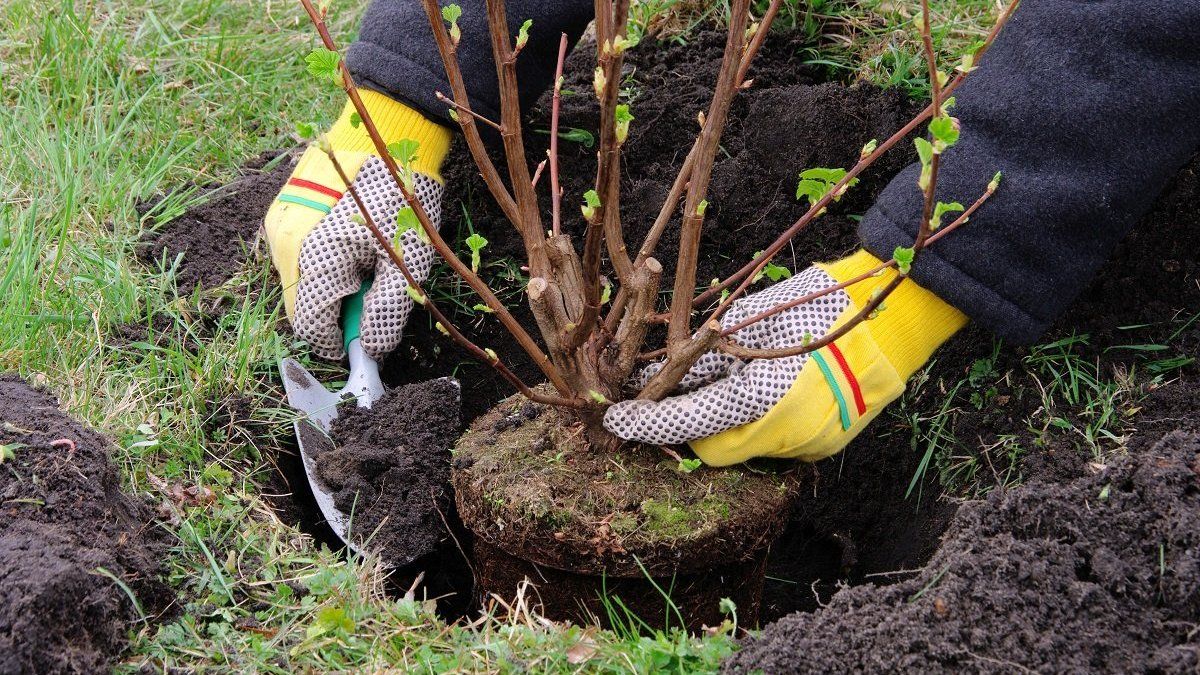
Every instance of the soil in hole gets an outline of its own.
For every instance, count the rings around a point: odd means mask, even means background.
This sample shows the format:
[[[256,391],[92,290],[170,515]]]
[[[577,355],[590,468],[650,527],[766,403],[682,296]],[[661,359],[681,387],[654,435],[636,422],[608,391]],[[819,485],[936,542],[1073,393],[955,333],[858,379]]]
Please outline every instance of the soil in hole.
[[[138,608],[112,577],[125,584],[140,604],[140,611],[152,620],[168,608],[174,596],[160,578],[159,562],[169,546],[165,532],[154,523],[152,509],[140,499],[122,492],[118,472],[109,459],[110,441],[61,412],[53,396],[30,387],[15,375],[0,375],[0,443],[14,454],[0,465],[0,672],[78,673],[108,671],[125,645],[127,631],[141,619]]]
[[[384,562],[398,567],[392,582],[403,587],[423,571],[426,575],[423,587],[427,597],[439,597],[442,610],[452,613],[470,604],[472,579],[469,565],[459,547],[463,541],[449,484],[450,450],[461,430],[461,417],[457,403],[459,386],[447,378],[392,388],[368,410],[349,403],[341,406],[328,439],[315,430],[305,435],[305,449],[315,455],[317,479],[333,494],[338,509],[353,516],[351,537],[364,548],[378,554]]]

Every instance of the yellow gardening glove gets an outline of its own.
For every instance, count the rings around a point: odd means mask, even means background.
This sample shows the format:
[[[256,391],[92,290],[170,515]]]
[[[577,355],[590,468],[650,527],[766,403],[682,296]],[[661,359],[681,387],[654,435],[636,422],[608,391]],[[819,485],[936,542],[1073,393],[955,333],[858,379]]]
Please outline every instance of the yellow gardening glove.
[[[325,152],[312,146],[302,156],[290,178],[267,213],[264,224],[274,263],[283,285],[285,308],[298,337],[308,341],[318,356],[339,360],[344,354],[339,318],[343,298],[358,291],[365,277],[374,276],[374,283],[364,299],[361,333],[362,346],[372,357],[380,358],[397,347],[413,303],[403,276],[365,226],[353,221],[359,210]],[[406,106],[372,90],[359,90],[368,111],[386,144],[406,139],[418,142],[417,157],[410,165],[416,174],[413,190],[436,227],[440,222],[443,185],[439,171],[451,142],[451,132]],[[396,214],[405,204],[399,188],[378,156],[364,126],[351,124],[354,108],[349,104],[326,136],[347,176],[351,177],[376,224],[390,241],[397,229]],[[403,257],[413,276],[422,282],[427,276],[435,253],[410,230],[402,236]]]
[[[604,422],[611,432],[625,439],[663,445],[687,442],[707,465],[726,466],[758,457],[794,458],[812,462],[839,452],[887,405],[903,392],[905,381],[928,360],[936,348],[967,323],[966,316],[907,278],[885,301],[885,309],[829,345],[811,353],[782,358],[745,361],[714,351],[702,357],[679,385],[683,394],[657,402],[635,400],[618,403],[607,411]],[[803,345],[806,334],[816,341],[851,319],[870,299],[873,292],[889,283],[898,272],[890,271],[765,319],[733,333],[734,340],[750,348],[781,349]],[[841,260],[812,267],[765,290],[735,302],[721,322],[731,327],[758,313],[869,271],[881,263],[864,250]],[[642,375],[644,381],[662,366],[653,363]]]

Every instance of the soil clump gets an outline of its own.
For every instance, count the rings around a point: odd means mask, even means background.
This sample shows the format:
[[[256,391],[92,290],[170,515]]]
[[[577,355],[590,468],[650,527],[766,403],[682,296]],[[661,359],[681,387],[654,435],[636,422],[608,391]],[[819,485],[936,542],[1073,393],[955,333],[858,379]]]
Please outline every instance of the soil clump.
[[[399,584],[424,570],[426,575],[424,587],[429,597],[454,596],[443,598],[443,608],[470,602],[471,573],[458,544],[462,538],[450,485],[450,450],[461,431],[458,384],[447,378],[393,388],[369,409],[358,408],[353,402],[341,405],[328,440],[316,432],[305,437],[305,450],[316,447],[316,474],[333,495],[338,509],[353,516],[351,536],[365,549],[378,554],[385,563],[399,568],[395,581]]]
[[[175,276],[179,295],[187,295],[197,288],[213,288],[230,279],[244,268],[249,248],[255,241],[265,214],[290,174],[294,163],[286,151],[273,151],[262,155],[244,166],[242,176],[226,184],[200,186],[202,202],[170,220],[163,226],[148,231],[135,249],[138,259],[149,268],[155,269],[165,260],[168,267],[182,254]],[[163,202],[162,198],[141,203],[136,207],[142,218],[162,219],[165,214],[156,213]]]
[[[152,618],[166,610],[174,596],[160,578],[160,562],[169,545],[164,531],[154,523],[152,509],[142,500],[122,492],[119,474],[109,458],[110,441],[61,412],[53,395],[33,389],[15,375],[0,375],[0,444],[13,455],[0,463],[0,672],[76,673],[108,671],[124,647],[127,631],[145,616]],[[113,579],[123,582],[140,604],[140,609]]]
[[[727,663],[728,672],[842,672],[865,671],[976,672],[1052,671],[1093,672],[1195,672],[1200,665],[1200,638],[1195,629],[1200,612],[1200,435],[1174,431],[1141,455],[1118,458],[1103,471],[1065,483],[1033,482],[1015,490],[994,492],[986,501],[969,502],[960,509],[943,544],[921,573],[890,586],[864,585],[841,591],[818,612],[794,614],[774,624]]]

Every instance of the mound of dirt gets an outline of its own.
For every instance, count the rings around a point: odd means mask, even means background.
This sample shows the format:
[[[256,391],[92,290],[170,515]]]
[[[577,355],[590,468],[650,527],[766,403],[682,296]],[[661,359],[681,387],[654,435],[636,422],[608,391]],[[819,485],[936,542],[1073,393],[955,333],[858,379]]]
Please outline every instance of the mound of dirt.
[[[462,425],[457,404],[459,386],[447,378],[391,389],[367,411],[352,404],[342,406],[331,430],[333,447],[320,451],[316,458],[317,476],[330,489],[341,512],[353,514],[352,535],[365,547],[380,554],[383,560],[397,564],[422,558],[436,551],[451,538],[446,523],[455,519],[449,483],[451,449]]]
[[[219,286],[244,268],[248,246],[254,241],[267,209],[290,175],[293,162],[287,158],[277,163],[269,170],[262,170],[286,152],[278,151],[265,154],[243,166],[243,176],[229,183],[218,186],[203,186],[202,203],[186,211],[162,227],[148,232],[137,248],[137,256],[147,267],[156,268],[164,259],[169,266],[182,254],[176,274],[176,282],[180,295],[186,295],[197,287],[208,288]],[[152,213],[161,200],[152,200],[138,205],[137,210],[145,217]]]
[[[836,594],[827,606],[814,613],[793,615],[774,624],[727,663],[728,672],[945,672],[964,668],[987,672],[1195,672],[1200,665],[1200,634],[1195,630],[1200,611],[1200,435],[1177,432],[1166,436],[1146,454],[1118,459],[1104,471],[1063,484],[1035,483],[964,506],[956,516],[943,546],[919,575],[888,587],[864,585]]]
[[[0,375],[0,443],[12,456],[0,459],[0,672],[79,673],[107,671],[124,646],[128,629],[144,615],[152,617],[166,609],[173,597],[168,587],[159,580],[159,563],[168,545],[164,532],[153,523],[152,511],[143,501],[121,492],[119,475],[109,459],[110,441],[61,412],[53,396],[33,389],[13,375]],[[114,579],[124,582],[140,605],[140,610]]]

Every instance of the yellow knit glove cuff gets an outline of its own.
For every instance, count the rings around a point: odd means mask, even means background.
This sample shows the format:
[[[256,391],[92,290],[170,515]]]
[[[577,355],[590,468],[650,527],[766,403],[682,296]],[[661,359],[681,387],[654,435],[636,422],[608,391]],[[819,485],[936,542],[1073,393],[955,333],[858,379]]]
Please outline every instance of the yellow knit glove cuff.
[[[440,168],[449,150],[452,134],[448,128],[430,121],[421,113],[380,93],[365,89],[359,89],[359,94],[384,143],[390,144],[405,139],[416,141],[419,145],[416,158],[411,167],[414,171],[432,177],[440,183],[444,182],[440,174]],[[347,102],[340,117],[327,134],[331,146],[338,153],[353,153],[378,154],[364,124],[352,125],[352,118],[356,111],[352,103]]]
[[[926,363],[936,349],[967,323],[967,316],[910,279],[906,279],[884,300],[883,310],[865,324],[879,348],[895,369],[902,380],[906,380]],[[820,265],[835,280],[842,282],[881,266],[881,261],[865,250],[859,251],[838,261]],[[879,275],[850,286],[846,290],[853,303],[860,308],[870,302],[873,292],[884,287],[899,274],[895,269],[889,268]]]

